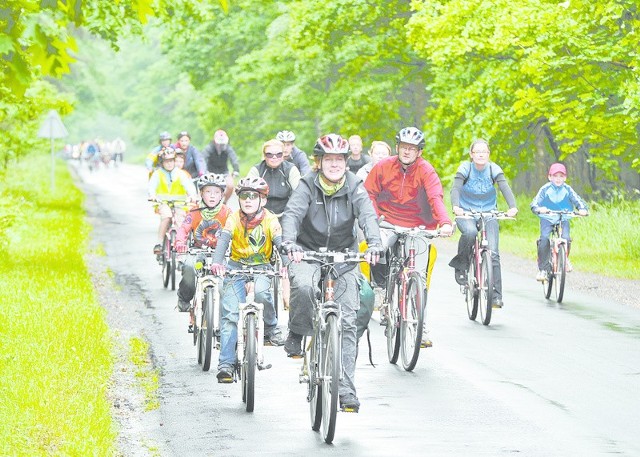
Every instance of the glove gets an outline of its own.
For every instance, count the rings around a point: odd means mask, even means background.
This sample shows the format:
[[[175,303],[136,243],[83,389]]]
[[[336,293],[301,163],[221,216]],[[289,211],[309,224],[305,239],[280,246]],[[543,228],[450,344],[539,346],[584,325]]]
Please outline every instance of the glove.
[[[224,276],[225,271],[226,269],[225,265],[221,264],[212,264],[211,267],[211,271],[213,275],[218,276]]]
[[[366,261],[372,265],[375,265],[379,260],[384,251],[382,246],[376,245],[370,245],[366,250],[364,254]]]
[[[290,255],[294,253],[295,252],[303,252],[303,249],[298,245],[294,242],[290,241],[286,241],[282,243],[281,249],[281,253],[288,255]]]

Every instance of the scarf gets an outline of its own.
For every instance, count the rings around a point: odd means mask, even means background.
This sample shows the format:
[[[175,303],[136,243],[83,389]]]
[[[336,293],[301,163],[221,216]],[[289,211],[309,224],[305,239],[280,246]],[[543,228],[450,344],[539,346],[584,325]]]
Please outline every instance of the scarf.
[[[202,214],[202,219],[206,221],[210,221],[214,219],[216,215],[220,212],[222,206],[222,202],[223,198],[220,201],[215,207],[211,208],[206,206],[202,208],[200,208],[201,216]]]
[[[240,221],[245,230],[244,229],[245,236],[262,222],[265,216],[265,212],[263,208],[261,208],[253,215],[249,215],[245,214],[241,209],[240,212]]]
[[[346,181],[346,175],[342,177],[338,183],[331,183],[326,180],[323,175],[319,175],[319,180],[320,186],[324,193],[328,196],[332,196],[341,189],[344,185]]]

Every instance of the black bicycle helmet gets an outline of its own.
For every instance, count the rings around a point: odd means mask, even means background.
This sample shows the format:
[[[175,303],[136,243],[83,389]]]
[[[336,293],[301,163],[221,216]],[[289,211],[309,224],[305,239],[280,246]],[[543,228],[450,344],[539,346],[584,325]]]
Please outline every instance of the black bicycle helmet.
[[[339,135],[331,133],[318,138],[313,150],[313,154],[317,156],[321,156],[325,154],[338,154],[349,155],[350,153],[348,141]]]
[[[415,127],[406,127],[401,129],[396,136],[396,144],[403,143],[414,145],[420,150],[424,149],[425,144],[425,140],[424,133],[420,130]]]

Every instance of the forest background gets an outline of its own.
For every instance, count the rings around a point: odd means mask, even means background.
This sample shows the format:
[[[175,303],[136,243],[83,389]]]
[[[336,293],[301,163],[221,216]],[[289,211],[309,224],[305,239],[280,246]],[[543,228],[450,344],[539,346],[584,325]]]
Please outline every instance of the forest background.
[[[0,10],[0,124],[4,133],[0,139],[0,169],[31,151],[48,151],[36,133],[46,111],[57,108],[71,133],[67,141],[121,136],[128,142],[130,155],[142,157],[156,143],[159,131],[191,131],[194,145],[202,149],[217,128],[224,128],[247,168],[259,159],[260,145],[281,129],[294,130],[300,148],[310,151],[317,137],[322,133],[360,134],[367,144],[379,138],[391,142],[401,126],[416,125],[427,133],[426,158],[432,162],[447,185],[476,136],[490,140],[493,160],[503,167],[516,192],[532,194],[545,182],[547,166],[558,159],[567,162],[571,184],[590,200],[637,198],[640,181],[640,71],[638,66],[640,13],[637,2],[628,0],[587,0],[510,2],[506,0],[396,1],[227,1],[142,0],[124,1],[90,0],[45,1],[9,0]]]

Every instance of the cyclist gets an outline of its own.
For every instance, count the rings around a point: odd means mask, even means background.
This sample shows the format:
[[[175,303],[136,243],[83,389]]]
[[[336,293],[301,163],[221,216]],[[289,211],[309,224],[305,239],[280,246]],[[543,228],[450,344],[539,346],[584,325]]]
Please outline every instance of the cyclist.
[[[432,165],[421,156],[425,143],[425,138],[422,131],[414,127],[405,127],[396,134],[396,155],[381,159],[368,175],[364,184],[379,216],[383,216],[385,221],[398,227],[411,228],[423,225],[426,229],[435,229],[439,227],[442,236],[450,236],[454,230],[443,201],[443,189],[438,175]],[[425,282],[427,278],[426,273],[431,255],[426,241],[418,239],[416,249],[416,269],[425,273]],[[386,267],[381,264],[371,269],[373,279],[377,286],[383,288],[386,284]],[[395,243],[396,237],[392,229],[380,228],[384,248],[388,249]],[[424,335],[421,347],[428,347],[432,344]],[[385,310],[381,309],[382,325],[384,325]]]
[[[183,131],[178,134],[178,141],[174,146],[174,148],[183,150],[185,157],[184,169],[191,177],[198,177],[204,175],[207,170],[205,162],[201,154],[191,143],[191,136],[187,131]]]
[[[300,180],[300,173],[297,167],[292,163],[284,160],[284,147],[282,142],[278,140],[273,139],[264,143],[262,150],[263,152],[263,160],[249,170],[247,177],[262,177],[269,185],[269,197],[265,207],[281,218],[286,205],[294,189],[297,187]]]
[[[349,137],[350,155],[347,161],[347,167],[352,173],[357,174],[360,169],[365,165],[371,162],[371,157],[363,154],[363,143],[361,137],[358,135],[353,135]]]
[[[371,160],[360,168],[356,174],[360,179],[364,182],[374,165],[378,163],[382,159],[391,156],[391,148],[386,142],[382,141],[373,141],[368,153],[371,159]]]
[[[213,259],[212,272],[222,276],[227,266],[233,269],[249,266],[260,269],[271,269],[272,248],[279,248],[282,240],[282,230],[277,218],[274,214],[265,208],[270,188],[263,178],[244,178],[239,181],[236,191],[239,201],[240,208],[229,216],[219,236]],[[240,276],[225,278],[222,292],[221,343],[217,377],[219,382],[228,383],[233,381],[233,368],[236,362],[235,348],[237,341],[237,324],[239,316],[239,303],[245,300],[247,278]],[[270,289],[270,280],[267,276],[257,275],[254,279],[255,301],[264,304],[265,343],[280,347],[284,343],[281,332],[277,326],[277,318]],[[224,259],[228,246],[231,246],[228,263],[224,266]]]
[[[554,163],[549,167],[548,178],[549,182],[542,186],[530,205],[531,209],[540,219],[540,237],[537,242],[538,260],[538,271],[536,281],[543,281],[547,279],[547,272],[551,270],[550,251],[550,243],[549,239],[553,226],[560,217],[556,214],[544,214],[550,211],[573,211],[576,207],[579,214],[585,217],[588,213],[587,206],[584,201],[565,181],[567,176],[566,167],[561,163]],[[562,220],[562,235],[567,241],[567,256],[569,255],[571,243],[569,220]],[[569,272],[573,269],[568,257],[565,271]]]
[[[184,200],[197,201],[198,195],[194,185],[187,173],[175,167],[175,152],[173,148],[167,147],[159,154],[158,159],[161,166],[152,175],[148,183],[148,196],[150,200],[165,199],[172,197],[180,196],[189,197]],[[155,208],[155,212],[159,214],[161,219],[158,232],[158,242],[154,247],[154,254],[157,256],[162,253],[162,245],[167,231],[171,225],[172,211],[167,203],[159,202]],[[181,224],[185,216],[185,212],[184,208],[175,207],[175,212],[177,226]]]
[[[147,156],[145,160],[145,167],[146,167],[150,177],[153,172],[157,169],[158,165],[158,156],[161,151],[170,146],[171,142],[171,136],[169,132],[165,131],[159,134],[159,145],[154,148]]]
[[[283,235],[283,250],[293,262],[288,265],[291,288],[289,319],[289,332],[285,345],[285,352],[290,356],[302,356],[301,342],[303,335],[313,335],[312,321],[319,269],[319,264],[301,262],[303,251],[324,248],[333,251],[352,250],[358,252],[358,243],[355,227],[356,219],[369,245],[366,256],[368,262],[375,265],[381,251],[381,241],[375,211],[360,180],[345,168],[349,150],[348,141],[336,134],[328,134],[319,138],[314,148],[314,171],[304,176],[290,198],[282,219]],[[342,356],[343,374],[339,389],[340,403],[343,411],[358,412],[360,404],[357,397],[354,383],[356,352],[356,313],[359,307],[359,293],[357,281],[359,273],[355,263],[344,263],[335,268],[341,279],[337,282],[335,295],[341,304],[342,322]]]
[[[190,211],[178,230],[176,238],[176,252],[183,253],[187,251],[189,236],[193,233],[193,243],[196,248],[208,247],[215,248],[221,231],[232,210],[222,203],[223,195],[226,185],[224,176],[212,173],[208,173],[198,178],[197,182],[203,205],[199,208]],[[178,311],[183,312],[190,311],[189,333],[193,332],[193,324],[195,318],[191,304],[196,288],[196,274],[194,265],[198,261],[203,259],[204,255],[189,255],[185,258],[182,268],[182,276],[177,293],[178,297]]]
[[[466,211],[488,212],[497,209],[497,196],[495,185],[497,184],[509,208],[505,213],[510,217],[515,217],[518,211],[513,193],[505,177],[502,169],[496,164],[490,161],[490,150],[488,142],[483,139],[479,138],[473,141],[469,149],[470,160],[460,165],[456,173],[451,191],[451,202],[454,215],[461,216]],[[458,245],[458,253],[448,264],[455,269],[455,278],[458,284],[462,285],[466,284],[471,250],[477,236],[478,230],[477,219],[457,219],[456,223],[461,233]],[[499,224],[497,219],[489,218],[486,223],[487,236],[492,259],[493,268],[494,290],[492,307],[500,309],[503,305],[502,294],[501,271],[499,251]]]
[[[208,171],[225,175],[227,184],[225,192],[224,201],[226,203],[233,193],[234,185],[234,178],[239,176],[239,165],[238,158],[236,153],[229,143],[229,137],[224,130],[219,129],[215,132],[211,141],[203,150],[203,155],[206,159]],[[228,162],[231,162],[233,173],[229,175]]]
[[[312,170],[308,159],[306,153],[295,146],[294,144],[296,137],[292,131],[284,130],[277,132],[276,139],[284,143],[284,157],[286,161],[291,162],[299,169],[301,176],[304,176]]]

